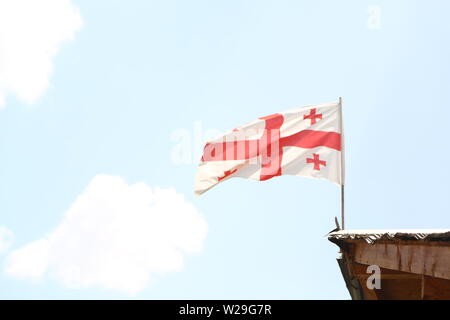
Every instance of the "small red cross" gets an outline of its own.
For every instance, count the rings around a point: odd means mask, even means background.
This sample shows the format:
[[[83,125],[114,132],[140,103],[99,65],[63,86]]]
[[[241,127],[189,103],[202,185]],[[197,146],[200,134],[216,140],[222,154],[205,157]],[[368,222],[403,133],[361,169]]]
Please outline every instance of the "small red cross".
[[[314,165],[313,169],[316,170],[320,170],[320,165],[326,166],[326,161],[320,160],[318,154],[313,154],[313,159],[309,158],[306,159],[306,162],[309,163],[313,163]]]
[[[308,115],[304,115],[303,118],[304,120],[309,119],[311,120],[311,125],[313,125],[317,122],[316,119],[318,119],[322,120],[322,114],[316,114],[316,108],[312,108],[314,109],[311,109],[309,114]]]
[[[235,170],[231,170],[225,171],[223,176],[219,177],[218,176],[218,181],[220,181],[235,173],[237,170],[236,168]]]

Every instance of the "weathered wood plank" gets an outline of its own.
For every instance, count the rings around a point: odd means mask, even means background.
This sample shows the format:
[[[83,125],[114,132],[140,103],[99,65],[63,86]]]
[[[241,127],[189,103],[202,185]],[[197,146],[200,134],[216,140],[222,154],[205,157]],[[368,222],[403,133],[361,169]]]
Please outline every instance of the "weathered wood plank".
[[[355,262],[368,265],[377,265],[384,268],[417,274],[423,274],[429,276],[450,280],[450,247],[446,246],[429,246],[425,244],[415,244],[411,245],[396,243],[376,243],[372,245],[362,242],[355,243],[353,253]]]

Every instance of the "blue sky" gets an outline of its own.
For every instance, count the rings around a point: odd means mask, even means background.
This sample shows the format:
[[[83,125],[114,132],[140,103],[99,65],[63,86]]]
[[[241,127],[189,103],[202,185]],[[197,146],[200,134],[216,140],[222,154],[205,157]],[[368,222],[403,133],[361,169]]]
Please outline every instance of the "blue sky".
[[[333,217],[339,215],[339,187],[325,181],[285,176],[264,182],[236,179],[226,181],[200,197],[193,196],[193,183],[197,163],[175,164],[170,157],[174,147],[173,133],[183,129],[192,134],[192,144],[196,153],[202,146],[194,141],[194,126],[200,122],[203,129],[227,130],[265,115],[304,105],[336,101],[341,95],[344,99],[344,121],[346,144],[346,227],[350,229],[445,228],[450,225],[449,169],[445,164],[450,156],[448,125],[450,110],[449,23],[446,14],[450,9],[447,1],[152,1],[71,1],[79,10],[83,24],[70,41],[65,41],[54,58],[50,84],[40,97],[29,104],[10,92],[0,113],[0,224],[15,234],[11,247],[0,255],[0,299],[46,298],[244,299],[350,299],[335,259],[339,250],[323,236],[334,227]],[[50,275],[30,281],[16,277],[5,271],[9,254],[28,244],[44,237],[59,225],[65,213],[97,174],[120,176],[129,184],[143,182],[150,187],[173,188],[199,211],[209,227],[201,252],[186,256],[182,270],[156,276],[153,282],[133,296],[100,286],[71,288]]]

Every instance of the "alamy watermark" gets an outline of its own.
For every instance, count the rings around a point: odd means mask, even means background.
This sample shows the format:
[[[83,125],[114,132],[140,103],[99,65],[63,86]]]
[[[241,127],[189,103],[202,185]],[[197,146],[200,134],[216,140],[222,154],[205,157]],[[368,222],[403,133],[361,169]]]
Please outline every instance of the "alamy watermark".
[[[171,140],[174,144],[171,150],[171,160],[174,165],[186,165],[197,164],[202,161],[215,161],[244,160],[248,164],[254,164],[258,163],[267,168],[277,165],[277,161],[280,157],[280,134],[279,129],[276,125],[273,129],[262,127],[260,128],[234,129],[225,134],[221,130],[215,129],[204,129],[201,121],[195,121],[190,129],[182,128],[174,130],[171,134]]]
[[[178,128],[173,131],[170,138],[173,144],[170,157],[173,164],[178,165],[186,165],[197,164],[199,163],[203,153],[203,149],[205,142],[218,136],[223,131],[216,129],[205,129],[201,121],[194,121],[191,128]]]
[[[367,9],[368,17],[366,23],[367,28],[370,30],[381,30],[382,25],[381,24],[381,7],[378,5],[369,5]]]
[[[372,265],[368,266],[366,271],[368,274],[372,274],[367,278],[366,285],[368,289],[372,290],[377,289],[381,289],[381,270],[379,266],[377,265]]]

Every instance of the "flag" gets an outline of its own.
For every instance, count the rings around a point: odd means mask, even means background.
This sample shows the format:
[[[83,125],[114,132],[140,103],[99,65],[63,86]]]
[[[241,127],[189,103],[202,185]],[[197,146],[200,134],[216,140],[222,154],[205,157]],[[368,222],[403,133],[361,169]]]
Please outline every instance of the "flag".
[[[220,182],[236,177],[265,181],[277,176],[288,175],[327,179],[339,185],[344,185],[344,173],[342,123],[342,106],[340,102],[306,106],[260,118],[243,126],[234,129],[206,143],[195,179],[195,193],[199,195],[205,192]]]

